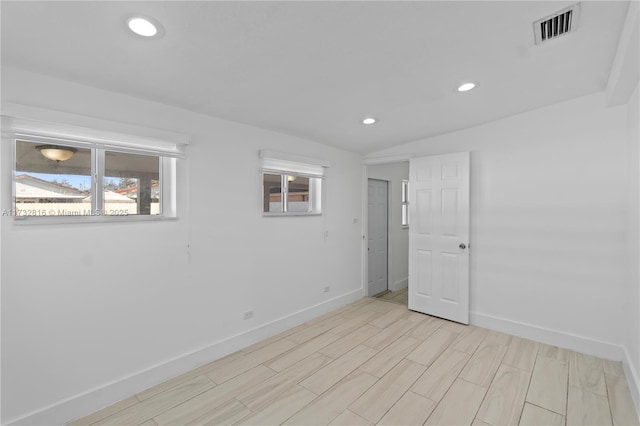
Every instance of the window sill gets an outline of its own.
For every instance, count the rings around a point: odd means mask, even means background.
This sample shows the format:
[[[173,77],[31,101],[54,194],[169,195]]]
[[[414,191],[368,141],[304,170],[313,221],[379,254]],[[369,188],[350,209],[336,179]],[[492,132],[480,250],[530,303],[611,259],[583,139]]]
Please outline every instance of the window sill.
[[[263,212],[262,216],[265,217],[278,217],[299,216],[320,216],[323,214],[320,212],[316,212],[318,213],[313,212],[309,213],[293,212],[277,213],[269,213]]]
[[[130,215],[128,216],[48,216],[36,217],[30,216],[13,218],[13,223],[18,226],[29,226],[62,224],[66,225],[70,224],[113,223],[111,224],[122,223],[149,222],[157,222],[174,221],[178,219],[177,217],[153,216],[144,216]]]

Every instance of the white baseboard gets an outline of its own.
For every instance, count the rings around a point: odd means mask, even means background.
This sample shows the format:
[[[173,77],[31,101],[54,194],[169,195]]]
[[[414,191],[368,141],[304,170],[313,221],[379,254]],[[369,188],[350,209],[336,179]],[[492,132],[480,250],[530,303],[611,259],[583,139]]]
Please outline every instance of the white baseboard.
[[[625,359],[624,349],[620,346],[612,343],[601,341],[586,337],[528,324],[486,314],[471,312],[470,315],[471,324],[544,343],[551,345],[573,350],[582,353],[611,360],[622,361]]]
[[[476,312],[470,313],[471,324],[525,338],[595,356],[616,361],[622,361],[629,389],[636,408],[636,413],[640,415],[640,379],[626,347],[581,336],[510,320]]]
[[[280,318],[247,331],[213,343],[197,350],[156,365],[127,377],[122,378],[56,403],[20,417],[9,420],[6,425],[44,425],[48,426],[61,425],[83,417],[158,384],[255,343],[364,297],[364,289],[359,289]]]
[[[624,354],[625,358],[623,361],[623,365],[627,381],[632,398],[635,405],[636,410],[636,414],[640,416],[640,382],[638,372],[635,368],[633,362],[631,362],[631,357],[626,347],[623,347]]]
[[[408,277],[407,277],[393,283],[390,290],[393,291],[397,291],[402,289],[408,287]]]

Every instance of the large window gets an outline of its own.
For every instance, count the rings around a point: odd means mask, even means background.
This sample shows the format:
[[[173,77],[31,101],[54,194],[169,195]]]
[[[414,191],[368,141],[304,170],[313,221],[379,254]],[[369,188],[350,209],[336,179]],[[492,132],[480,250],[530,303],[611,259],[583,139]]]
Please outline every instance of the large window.
[[[160,153],[148,152],[136,152],[132,149],[77,143],[70,141],[49,143],[38,138],[15,139],[14,215],[18,217],[45,216],[171,216],[172,209],[163,212],[163,170],[170,166],[173,159],[164,157]]]

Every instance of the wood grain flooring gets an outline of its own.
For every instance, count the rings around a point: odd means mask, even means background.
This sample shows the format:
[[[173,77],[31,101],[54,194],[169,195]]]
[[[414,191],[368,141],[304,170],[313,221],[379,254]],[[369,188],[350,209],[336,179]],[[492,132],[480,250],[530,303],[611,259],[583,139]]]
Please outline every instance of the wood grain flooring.
[[[400,290],[391,292],[392,291],[386,292],[376,297],[376,298],[390,302],[395,303],[401,304],[407,307],[408,301],[408,289],[406,287]]]
[[[638,419],[621,364],[473,326],[467,326],[408,311],[399,294],[388,293],[388,298],[365,298],[151,388],[72,423],[76,425],[280,425],[491,425],[639,425]]]

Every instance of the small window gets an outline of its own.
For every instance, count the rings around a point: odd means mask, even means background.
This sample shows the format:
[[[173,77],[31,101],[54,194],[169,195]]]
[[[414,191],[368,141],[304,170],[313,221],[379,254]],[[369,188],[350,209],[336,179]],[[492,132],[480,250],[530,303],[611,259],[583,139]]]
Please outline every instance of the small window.
[[[272,172],[263,172],[263,212],[266,214],[272,213],[277,214],[321,214],[321,177],[304,176],[292,173],[286,173],[276,174]]]
[[[402,203],[401,222],[402,227],[408,227],[409,225],[409,180],[402,180]]]
[[[39,142],[36,137],[34,140],[15,140],[16,157],[14,183],[14,215],[18,217],[45,216],[172,216],[174,211],[170,205],[164,215],[162,204],[162,172],[165,168],[167,176],[173,176],[174,160],[154,153],[137,153],[105,148],[98,145],[71,142],[51,144]]]
[[[322,185],[325,174],[325,169],[329,167],[328,162],[317,159],[290,154],[263,150],[259,151],[262,176],[262,211],[264,216],[309,215],[318,215],[322,213]]]

